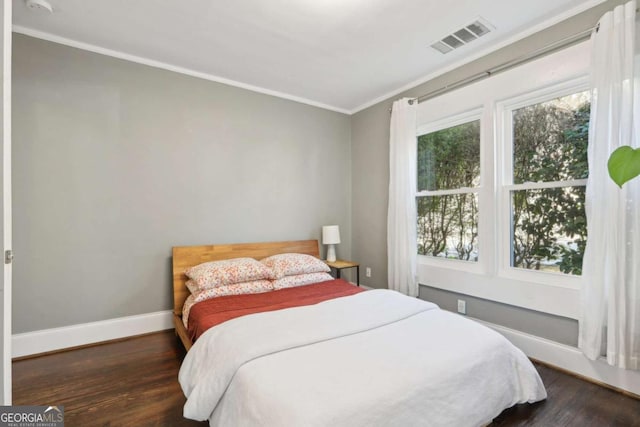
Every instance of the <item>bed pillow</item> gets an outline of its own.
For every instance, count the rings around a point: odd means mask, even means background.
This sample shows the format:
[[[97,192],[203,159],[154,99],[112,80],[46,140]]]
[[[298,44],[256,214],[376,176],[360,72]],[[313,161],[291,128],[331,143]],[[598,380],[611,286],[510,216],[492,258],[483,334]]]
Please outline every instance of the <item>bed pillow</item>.
[[[263,264],[252,258],[234,258],[234,259],[215,261],[204,263],[190,268],[185,271],[186,276],[193,282],[191,287],[195,286],[200,291],[207,289],[239,283],[250,282],[258,280],[270,280],[275,278],[274,274],[270,268]]]
[[[311,273],[296,275],[286,276],[282,278],[276,280],[272,282],[273,286],[275,290],[281,289],[302,286],[310,284],[333,280],[333,278],[330,274],[323,272],[318,273]]]
[[[199,291],[197,290],[187,297],[182,311],[183,315],[182,319],[185,326],[188,328],[188,318],[192,307],[197,303],[210,299],[219,297],[232,295],[253,294],[267,292],[274,290],[273,281],[269,280],[257,280],[259,281],[246,282],[216,287]],[[187,287],[191,285],[190,290],[194,285],[192,281],[187,281]]]
[[[330,272],[329,266],[319,259],[310,255],[295,253],[286,253],[272,256],[262,259],[261,262],[273,271],[275,279],[280,279],[286,276],[291,276],[311,273]]]
[[[256,281],[245,282],[222,286],[212,288],[203,290],[194,294],[194,303],[201,302],[213,298],[231,295],[253,294],[266,292],[274,290],[273,281],[269,280],[258,280]]]
[[[189,295],[185,301],[185,302],[182,309],[182,320],[184,325],[188,330],[188,320],[191,309],[195,303],[194,300],[194,295]]]
[[[186,282],[186,286],[189,291],[192,295],[197,293],[200,292],[200,289],[199,289],[197,284],[192,280],[187,280]]]

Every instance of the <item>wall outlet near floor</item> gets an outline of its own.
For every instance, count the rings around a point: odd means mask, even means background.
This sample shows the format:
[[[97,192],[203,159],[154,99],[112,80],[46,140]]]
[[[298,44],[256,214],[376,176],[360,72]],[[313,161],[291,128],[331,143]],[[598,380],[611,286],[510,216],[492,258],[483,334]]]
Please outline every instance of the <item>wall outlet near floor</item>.
[[[466,301],[464,300],[457,300],[457,309],[458,313],[462,314],[466,314]]]
[[[371,269],[370,267],[366,267],[365,270],[365,276],[369,278],[371,277]]]

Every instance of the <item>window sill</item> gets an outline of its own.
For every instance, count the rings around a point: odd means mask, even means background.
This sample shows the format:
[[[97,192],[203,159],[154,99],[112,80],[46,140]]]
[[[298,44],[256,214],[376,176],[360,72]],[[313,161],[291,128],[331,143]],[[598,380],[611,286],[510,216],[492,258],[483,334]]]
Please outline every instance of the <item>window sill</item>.
[[[569,275],[561,273],[551,272],[546,272],[509,267],[508,268],[504,268],[498,273],[498,277],[508,280],[514,280],[531,283],[531,284],[558,287],[579,290],[581,278],[580,276]]]
[[[419,259],[417,267],[418,277],[418,282],[424,285],[452,292],[460,293],[501,303],[574,319],[579,319],[579,289],[555,284],[550,285],[524,280],[484,273],[452,268],[445,268],[426,263]]]
[[[423,255],[418,255],[417,262],[418,266],[423,265],[436,268],[449,269],[449,270],[462,271],[478,274],[484,274],[485,270],[481,262],[467,261],[427,256]]]

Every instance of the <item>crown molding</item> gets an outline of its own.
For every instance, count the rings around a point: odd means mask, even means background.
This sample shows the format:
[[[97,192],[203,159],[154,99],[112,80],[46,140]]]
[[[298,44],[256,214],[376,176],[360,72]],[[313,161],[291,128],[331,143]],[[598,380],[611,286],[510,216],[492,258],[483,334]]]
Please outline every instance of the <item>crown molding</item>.
[[[98,46],[91,44],[18,25],[12,26],[13,32],[79,49],[136,63],[148,66],[182,74],[239,88],[258,93],[268,95],[311,106],[348,115],[352,113],[348,110],[289,94],[248,84],[222,77],[155,60],[148,58]]]

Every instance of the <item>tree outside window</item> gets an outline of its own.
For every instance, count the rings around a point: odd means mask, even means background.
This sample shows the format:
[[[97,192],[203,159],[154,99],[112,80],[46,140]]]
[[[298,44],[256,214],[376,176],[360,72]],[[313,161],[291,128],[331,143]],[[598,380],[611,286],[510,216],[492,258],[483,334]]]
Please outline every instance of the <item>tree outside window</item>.
[[[582,258],[586,244],[587,232],[585,210],[585,187],[588,174],[587,151],[590,104],[588,92],[582,92],[527,106],[513,111],[513,184],[511,188],[511,228],[512,244],[511,267],[580,275],[582,270]]]
[[[587,152],[590,103],[588,92],[581,92],[511,110],[512,135],[510,139],[512,156],[505,166],[511,173],[512,180],[505,186],[510,195],[510,213],[511,223],[505,226],[509,227],[511,239],[511,267],[523,269],[579,275],[582,269],[582,259],[587,237],[586,219],[584,206],[586,179],[588,175]],[[472,261],[477,261],[480,255],[478,242],[481,120],[477,119],[418,136],[417,171],[417,220],[418,254],[433,257]]]
[[[418,254],[430,256],[470,261],[478,261],[478,199],[477,190],[480,180],[480,119],[425,134],[418,137],[418,177],[417,218]]]

